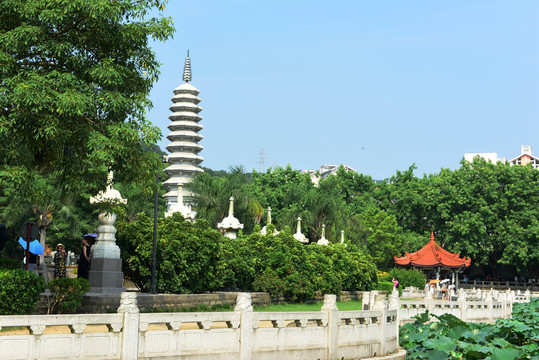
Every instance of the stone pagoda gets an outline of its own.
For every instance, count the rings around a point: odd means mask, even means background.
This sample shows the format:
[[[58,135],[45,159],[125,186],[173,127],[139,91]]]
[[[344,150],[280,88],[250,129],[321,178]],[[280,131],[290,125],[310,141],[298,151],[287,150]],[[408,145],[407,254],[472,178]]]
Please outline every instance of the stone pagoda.
[[[198,123],[203,119],[199,114],[203,109],[198,105],[202,99],[197,97],[200,91],[189,83],[191,79],[191,64],[188,51],[186,59],[183,76],[184,83],[175,89],[170,109],[172,113],[169,117],[171,121],[168,127],[170,132],[167,137],[171,142],[166,148],[170,153],[168,160],[169,166],[163,171],[171,177],[162,184],[169,190],[164,196],[167,204],[167,215],[169,216],[177,209],[183,208],[185,204],[178,204],[179,199],[185,199],[187,208],[191,209],[192,194],[184,189],[183,194],[179,194],[179,188],[189,183],[196,174],[204,172],[198,165],[205,159],[197,154],[204,148],[197,143],[204,137],[198,133],[204,127]]]

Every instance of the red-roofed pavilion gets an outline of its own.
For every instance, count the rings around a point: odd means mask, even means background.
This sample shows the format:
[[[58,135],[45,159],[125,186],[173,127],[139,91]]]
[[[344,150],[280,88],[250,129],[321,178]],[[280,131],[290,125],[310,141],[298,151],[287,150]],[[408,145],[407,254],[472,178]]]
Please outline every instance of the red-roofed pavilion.
[[[459,254],[450,253],[437,244],[434,239],[434,234],[431,233],[430,241],[421,249],[413,253],[406,252],[404,257],[394,257],[396,265],[406,267],[429,268],[437,270],[437,277],[439,277],[439,270],[447,270],[457,274],[471,265],[471,258],[461,258]]]

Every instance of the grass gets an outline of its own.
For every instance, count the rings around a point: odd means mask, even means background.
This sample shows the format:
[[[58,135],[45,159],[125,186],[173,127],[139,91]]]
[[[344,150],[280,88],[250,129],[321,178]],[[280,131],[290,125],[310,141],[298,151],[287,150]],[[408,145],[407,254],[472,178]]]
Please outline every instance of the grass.
[[[321,302],[317,302],[315,303],[286,303],[267,305],[254,305],[254,312],[290,312],[313,311],[321,311],[323,303]],[[341,311],[345,311],[362,310],[362,300],[352,300],[347,302],[339,301],[337,302],[337,306]]]
[[[26,330],[27,328],[28,327],[14,326],[5,326],[0,329],[0,332],[7,332],[19,330]]]
[[[185,308],[156,308],[145,310],[140,312],[147,313],[152,313],[173,312],[232,312],[234,307],[230,304],[215,305],[211,306],[204,304],[195,307]]]

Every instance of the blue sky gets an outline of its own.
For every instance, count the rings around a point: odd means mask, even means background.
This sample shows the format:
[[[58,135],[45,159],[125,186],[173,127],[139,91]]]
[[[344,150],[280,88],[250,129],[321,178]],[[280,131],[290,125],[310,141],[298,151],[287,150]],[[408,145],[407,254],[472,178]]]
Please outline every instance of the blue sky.
[[[539,156],[539,1],[426,1],[339,1],[171,0],[163,13],[172,17],[177,30],[173,40],[152,45],[162,65],[160,78],[150,95],[155,107],[148,114],[148,119],[161,128],[163,137],[159,145],[165,150],[167,139],[172,90],[180,85],[186,51],[190,49],[193,85],[201,91],[203,150],[200,154],[206,159],[201,165],[217,170],[242,164],[247,171],[258,169],[261,149],[265,154],[266,167],[291,165],[295,169],[318,169],[320,165],[344,163],[376,179],[384,179],[416,163],[416,175],[438,172],[442,168],[456,169],[465,152],[497,152],[499,156],[511,158],[520,154],[520,145],[531,145],[534,154]]]

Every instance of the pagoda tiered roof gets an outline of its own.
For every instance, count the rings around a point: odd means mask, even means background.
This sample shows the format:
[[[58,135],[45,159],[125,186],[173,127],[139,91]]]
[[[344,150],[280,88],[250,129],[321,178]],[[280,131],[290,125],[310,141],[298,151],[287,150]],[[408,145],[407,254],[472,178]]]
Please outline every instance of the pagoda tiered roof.
[[[432,268],[439,267],[452,269],[469,267],[471,263],[471,258],[460,258],[460,254],[451,253],[444,249],[435,242],[433,233],[431,233],[430,241],[421,249],[413,253],[406,252],[404,257],[394,257],[396,265],[403,266],[410,266],[428,268]]]

